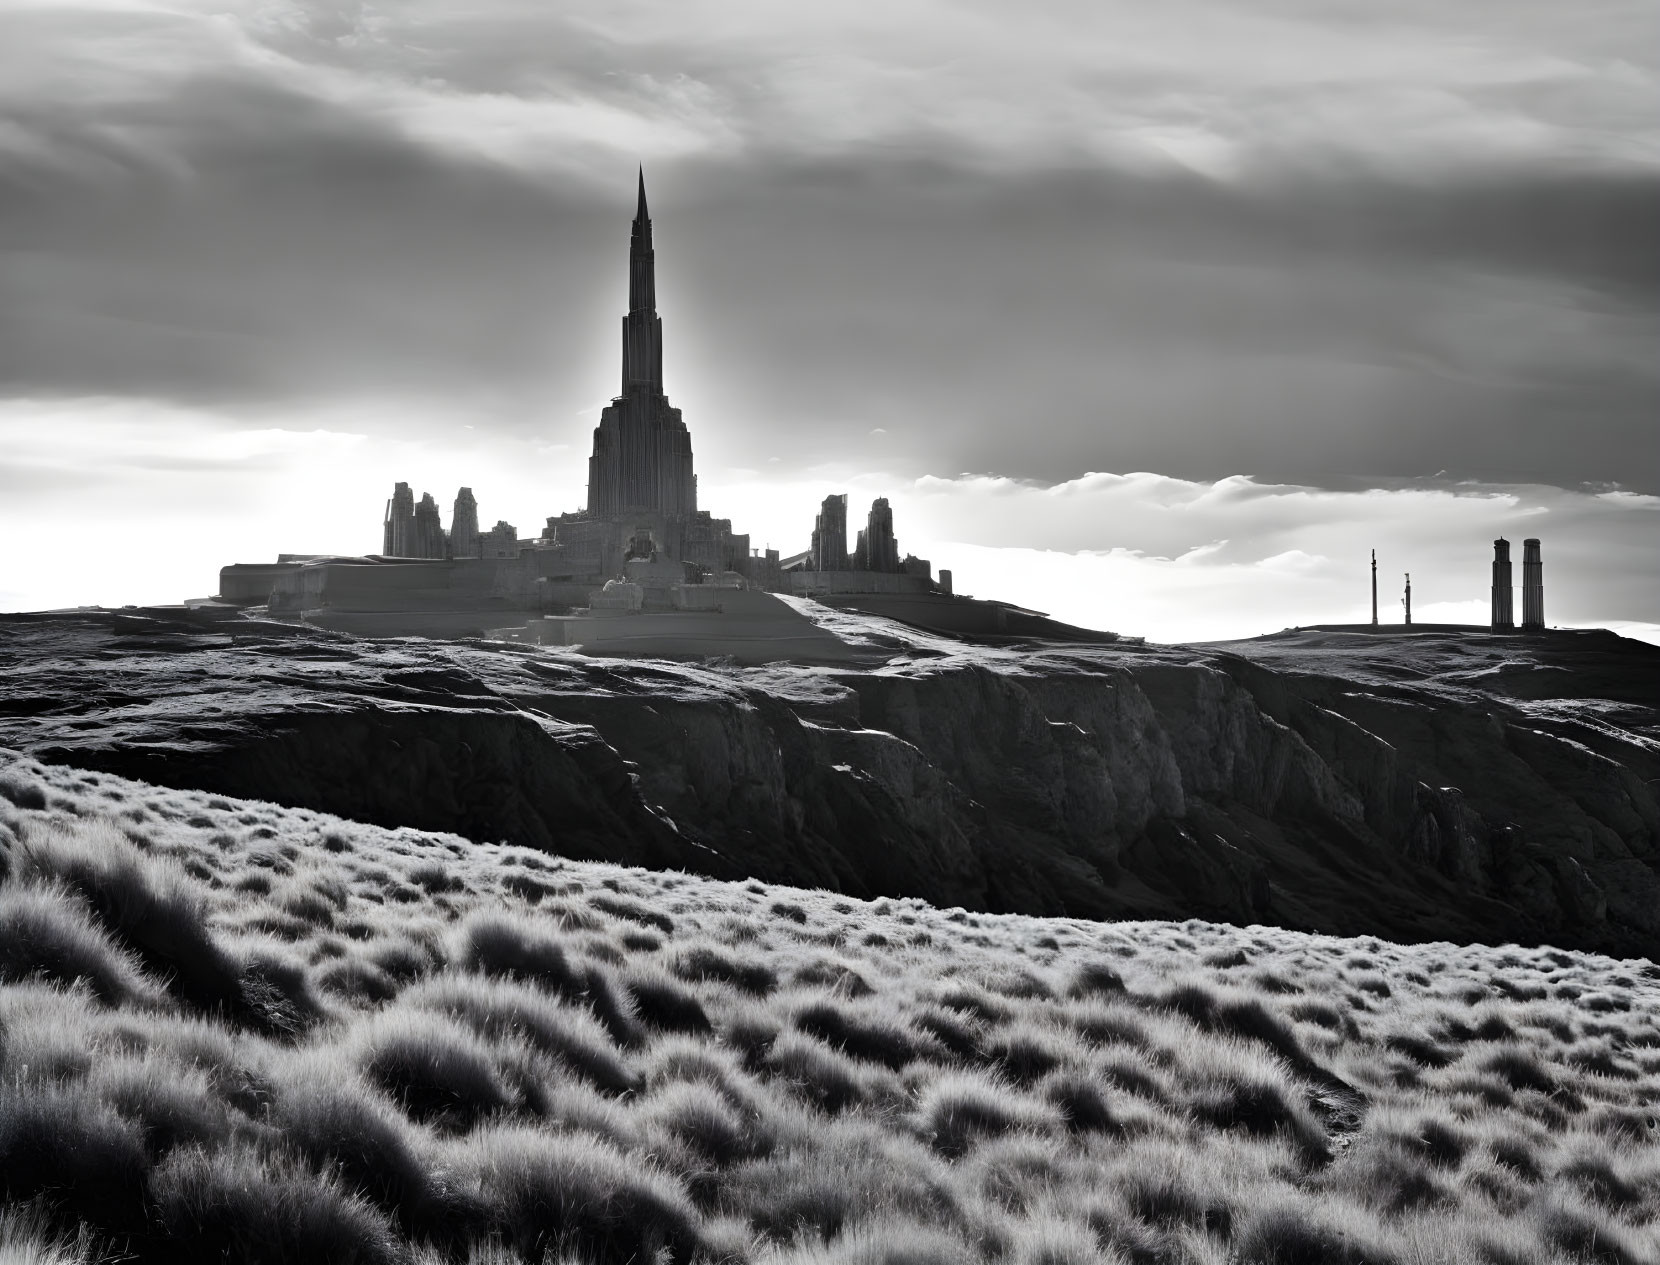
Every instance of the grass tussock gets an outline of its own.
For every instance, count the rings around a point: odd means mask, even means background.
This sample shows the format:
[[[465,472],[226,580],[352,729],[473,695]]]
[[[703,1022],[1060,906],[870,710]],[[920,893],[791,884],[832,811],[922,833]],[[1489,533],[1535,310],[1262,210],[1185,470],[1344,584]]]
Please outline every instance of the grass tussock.
[[[48,1209],[42,1204],[17,1204],[0,1209],[0,1260],[9,1265],[91,1265],[106,1255],[85,1225],[70,1235],[54,1229]]]
[[[198,1008],[234,1010],[240,998],[239,980],[233,964],[205,929],[201,892],[177,861],[170,863],[145,855],[110,820],[94,818],[35,829],[14,853],[16,877],[58,882],[88,904],[100,924],[118,941],[132,950],[150,971],[169,980],[180,997]]]
[[[59,981],[69,986],[84,981],[101,1003],[108,1005],[148,1001],[150,994],[133,955],[115,942],[109,933],[96,921],[84,903],[59,884],[15,882],[0,891],[0,982],[18,982],[32,978]]]
[[[473,1032],[447,1018],[417,1010],[404,1008],[381,1015],[362,1035],[358,1066],[364,1077],[397,1104],[407,1116],[442,1132],[464,1132],[486,1119],[519,1107],[519,1098],[501,1074],[493,1047]]]
[[[337,1177],[259,1151],[236,1148],[209,1153],[202,1150],[183,1151],[169,1157],[151,1173],[148,1188],[156,1228],[146,1237],[166,1243],[167,1258],[183,1265],[223,1261],[276,1262],[303,1260],[348,1260],[366,1265],[397,1265],[402,1256],[401,1243],[390,1220],[362,1196],[349,1190]]]
[[[618,869],[10,761],[0,775],[0,1261],[30,1265],[238,1260],[570,1265],[676,1261],[691,1265],[919,1265],[980,1260],[1008,1265],[1331,1265],[1660,1265],[1660,969],[1554,950],[1412,947],[1196,923],[1103,925],[991,915]]]
[[[955,1072],[936,1078],[919,1097],[917,1108],[920,1131],[938,1153],[949,1158],[960,1158],[982,1140],[1000,1138],[1019,1131],[1047,1137],[1058,1130],[1061,1124],[1058,1105],[1024,1095],[1007,1084],[982,1073]]]
[[[676,1032],[700,1035],[709,1034],[713,1029],[707,1012],[695,991],[661,969],[647,963],[629,969],[625,979],[625,986],[632,1001],[634,1013],[643,1026],[659,1032]]]
[[[599,1138],[577,1132],[553,1134],[523,1126],[478,1130],[450,1147],[449,1156],[485,1209],[488,1230],[527,1259],[542,1259],[544,1254],[579,1249],[588,1259],[609,1261],[652,1260],[662,1250],[672,1260],[687,1261],[699,1241],[699,1216],[678,1181],[646,1161],[630,1156]]]

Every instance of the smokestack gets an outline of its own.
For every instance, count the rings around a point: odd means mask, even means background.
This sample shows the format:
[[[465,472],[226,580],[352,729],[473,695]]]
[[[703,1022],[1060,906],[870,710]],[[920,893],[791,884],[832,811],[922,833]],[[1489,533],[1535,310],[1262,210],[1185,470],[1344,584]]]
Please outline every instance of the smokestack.
[[[1530,538],[1523,541],[1523,610],[1521,627],[1524,632],[1541,632],[1545,630],[1541,548],[1538,538]]]
[[[1411,603],[1412,587],[1411,589],[1410,573],[1405,573],[1405,590],[1403,600],[1405,614],[1404,621],[1406,626],[1411,626],[1412,622]]]
[[[1371,552],[1371,589],[1372,611],[1371,623],[1374,628],[1378,625],[1377,567],[1375,548]]]
[[[1506,632],[1514,630],[1513,595],[1513,576],[1508,541],[1502,537],[1494,541],[1494,557],[1492,565],[1491,626],[1494,632]]]

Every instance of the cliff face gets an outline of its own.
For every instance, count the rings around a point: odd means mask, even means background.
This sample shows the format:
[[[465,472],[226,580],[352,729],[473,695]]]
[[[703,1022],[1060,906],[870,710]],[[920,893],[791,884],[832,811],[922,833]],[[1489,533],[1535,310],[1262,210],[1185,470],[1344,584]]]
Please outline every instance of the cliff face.
[[[971,647],[871,624],[866,667],[834,669],[627,662],[483,643],[373,642],[252,621],[203,626],[138,616],[0,617],[0,743],[45,759],[151,781],[320,809],[379,824],[448,830],[594,858],[993,910],[1090,916],[1200,917],[1402,939],[1530,940],[1660,957],[1660,650],[1600,632],[1531,639],[1437,634],[1382,638],[1312,632],[1222,647]]]

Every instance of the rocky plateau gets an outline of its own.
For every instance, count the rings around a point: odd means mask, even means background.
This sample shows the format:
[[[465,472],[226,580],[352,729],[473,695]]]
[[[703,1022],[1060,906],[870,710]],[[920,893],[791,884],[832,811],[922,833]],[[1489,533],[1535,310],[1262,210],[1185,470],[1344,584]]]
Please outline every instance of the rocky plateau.
[[[1523,942],[1660,958],[1660,649],[1596,630],[1527,637],[1441,631],[1371,634],[1307,629],[1239,643],[1183,646],[1029,644],[976,646],[844,611],[815,616],[859,650],[856,662],[831,666],[609,659],[491,641],[368,640],[245,616],[159,610],[0,616],[0,748],[149,782],[321,810],[357,820],[522,844],[569,856],[1002,912],[1108,918],[1200,918],[1406,941]]]

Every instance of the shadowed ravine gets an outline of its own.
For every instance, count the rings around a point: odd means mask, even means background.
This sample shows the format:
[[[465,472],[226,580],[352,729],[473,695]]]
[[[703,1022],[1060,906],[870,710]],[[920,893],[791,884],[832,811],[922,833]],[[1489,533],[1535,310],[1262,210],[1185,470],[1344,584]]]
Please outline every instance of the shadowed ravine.
[[[829,668],[628,662],[480,642],[368,641],[254,620],[201,625],[131,614],[5,618],[0,665],[0,742],[41,759],[151,781],[595,859],[999,912],[1094,917],[1197,917],[1393,939],[1547,943],[1653,957],[1660,934],[1660,650],[1600,632],[1522,639],[1440,632],[1382,638],[1312,631],[1221,647],[975,647],[840,613],[837,627],[867,643],[867,665]]]

